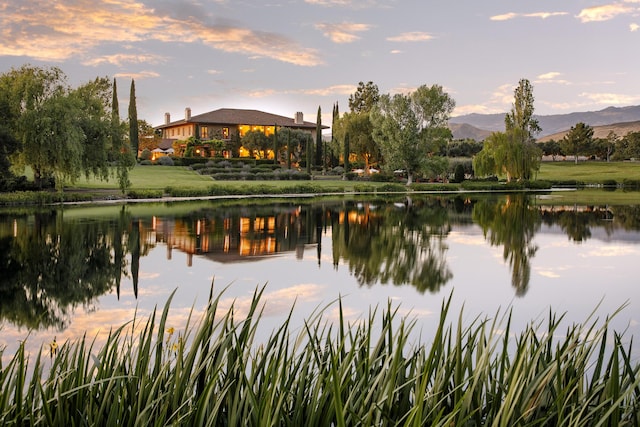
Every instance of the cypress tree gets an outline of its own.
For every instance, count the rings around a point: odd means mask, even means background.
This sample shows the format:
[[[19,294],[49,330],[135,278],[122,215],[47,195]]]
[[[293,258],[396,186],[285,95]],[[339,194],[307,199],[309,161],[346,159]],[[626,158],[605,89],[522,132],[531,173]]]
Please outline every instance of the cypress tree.
[[[130,93],[129,106],[129,131],[130,143],[133,154],[137,160],[138,154],[139,141],[138,138],[138,124],[136,103],[135,88],[135,83],[132,78]]]
[[[324,163],[323,158],[323,151],[322,132],[321,109],[320,105],[317,112],[316,133],[316,147],[315,166],[323,166]]]
[[[278,140],[277,125],[274,124],[274,130],[273,139],[274,147],[273,145],[274,157],[274,164],[278,164]]]

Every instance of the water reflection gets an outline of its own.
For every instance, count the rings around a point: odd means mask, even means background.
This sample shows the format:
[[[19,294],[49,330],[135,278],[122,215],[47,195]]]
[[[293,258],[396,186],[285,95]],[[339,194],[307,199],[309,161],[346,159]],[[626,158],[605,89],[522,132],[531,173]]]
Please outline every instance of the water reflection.
[[[96,307],[98,297],[110,293],[120,296],[122,278],[130,278],[136,299],[139,292],[139,273],[141,261],[157,246],[166,246],[166,259],[171,260],[175,251],[186,254],[187,269],[194,265],[194,256],[224,264],[256,261],[292,252],[300,260],[307,248],[314,245],[318,267],[326,259],[332,260],[334,268],[344,264],[360,286],[392,285],[413,287],[420,293],[440,291],[454,278],[447,256],[447,240],[453,228],[478,224],[490,246],[502,247],[503,259],[510,269],[512,286],[518,296],[526,295],[530,285],[532,260],[539,250],[534,238],[541,228],[565,234],[571,242],[582,243],[593,237],[627,239],[637,244],[640,225],[640,209],[636,206],[557,206],[521,195],[501,196],[422,196],[399,200],[325,201],[311,203],[291,202],[255,206],[246,202],[227,205],[209,203],[193,208],[174,209],[163,205],[151,206],[139,211],[129,206],[114,208],[98,215],[84,215],[81,209],[52,210],[24,213],[4,213],[0,218],[0,319],[27,329],[65,329],[75,308],[81,307],[89,311]],[[330,238],[331,248],[322,247],[323,236]]]

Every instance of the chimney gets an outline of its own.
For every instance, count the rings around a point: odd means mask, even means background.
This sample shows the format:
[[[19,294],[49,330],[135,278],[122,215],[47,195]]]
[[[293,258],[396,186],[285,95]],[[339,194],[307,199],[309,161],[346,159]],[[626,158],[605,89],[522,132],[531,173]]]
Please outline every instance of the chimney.
[[[191,110],[188,106],[186,109],[185,107],[185,121],[189,121],[191,118]]]
[[[165,125],[169,124],[171,120],[170,119],[170,113],[168,112],[166,112],[164,116],[165,123],[164,123]]]
[[[303,113],[301,112],[296,112],[295,115],[294,120],[294,124],[296,124],[300,125],[304,123],[303,118]]]

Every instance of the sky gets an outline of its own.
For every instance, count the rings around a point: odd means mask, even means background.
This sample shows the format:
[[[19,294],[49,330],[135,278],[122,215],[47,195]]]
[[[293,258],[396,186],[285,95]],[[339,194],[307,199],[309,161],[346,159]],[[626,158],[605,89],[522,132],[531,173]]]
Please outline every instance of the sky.
[[[120,111],[126,114],[131,80],[135,80],[138,117],[155,126],[162,124],[167,111],[173,120],[183,118],[186,106],[196,115],[221,108],[248,108],[293,117],[296,111],[303,111],[305,120],[314,122],[320,106],[323,124],[330,125],[333,106],[337,101],[341,113],[348,111],[348,99],[360,82],[375,82],[382,94],[407,93],[422,85],[440,85],[456,102],[455,116],[471,113],[502,113],[510,110],[517,81],[526,77],[533,85],[536,115],[558,114],[640,104],[640,0],[481,0],[27,0],[0,0],[0,73],[27,64],[44,67],[53,66],[63,69],[73,87],[103,75],[117,79]]]

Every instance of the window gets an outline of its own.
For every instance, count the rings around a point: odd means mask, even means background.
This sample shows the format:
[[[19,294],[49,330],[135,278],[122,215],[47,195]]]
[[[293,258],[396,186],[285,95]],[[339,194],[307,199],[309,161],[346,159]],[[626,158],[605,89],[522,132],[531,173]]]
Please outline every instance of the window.
[[[203,139],[208,139],[208,127],[204,126],[200,128],[201,133],[200,138]]]
[[[227,127],[223,127],[222,130],[222,135],[223,139],[228,139],[229,137],[229,128]]]

